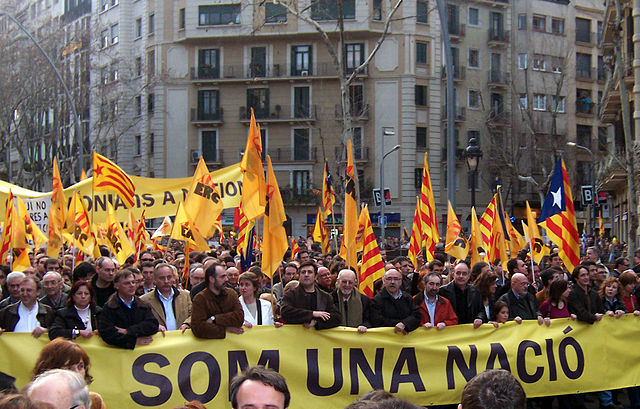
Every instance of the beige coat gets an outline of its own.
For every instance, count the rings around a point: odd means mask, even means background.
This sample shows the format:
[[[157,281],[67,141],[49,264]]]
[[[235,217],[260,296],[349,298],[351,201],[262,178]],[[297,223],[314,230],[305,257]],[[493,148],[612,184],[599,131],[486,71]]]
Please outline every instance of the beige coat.
[[[176,320],[176,324],[178,328],[183,324],[191,325],[191,313],[192,303],[189,292],[173,287],[174,296],[173,301],[174,313]],[[161,326],[166,326],[164,306],[158,297],[157,289],[154,290],[144,295],[140,298],[146,302],[151,306],[152,312]]]

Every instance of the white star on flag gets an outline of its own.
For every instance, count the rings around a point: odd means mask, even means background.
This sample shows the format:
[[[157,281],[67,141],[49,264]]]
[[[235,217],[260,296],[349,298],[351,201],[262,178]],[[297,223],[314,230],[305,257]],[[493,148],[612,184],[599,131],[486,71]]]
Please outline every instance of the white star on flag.
[[[562,209],[562,190],[560,186],[556,192],[554,192],[552,191],[551,193],[553,197],[553,205],[551,206],[556,206],[556,204],[559,209]]]

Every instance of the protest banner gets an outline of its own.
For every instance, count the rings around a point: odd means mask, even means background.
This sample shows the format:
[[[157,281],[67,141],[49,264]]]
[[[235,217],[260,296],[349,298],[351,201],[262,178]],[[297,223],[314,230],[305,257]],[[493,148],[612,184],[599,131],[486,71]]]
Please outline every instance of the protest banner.
[[[442,330],[420,328],[407,335],[395,334],[391,328],[370,329],[366,334],[358,334],[355,329],[342,327],[321,331],[290,325],[279,328],[263,326],[246,329],[243,335],[228,334],[225,340],[206,340],[194,338],[190,332],[171,331],[164,337],[156,335],[151,345],[129,350],[121,350],[106,346],[98,337],[77,341],[91,357],[90,373],[95,379],[89,389],[101,394],[108,407],[129,408],[176,407],[195,398],[210,407],[229,408],[228,381],[245,366],[260,364],[276,369],[285,376],[292,394],[291,408],[342,408],[370,389],[381,388],[420,405],[458,403],[465,383],[478,373],[490,368],[503,368],[511,371],[522,384],[528,397],[570,394],[637,386],[640,379],[640,353],[630,343],[640,336],[639,317],[628,314],[619,319],[606,317],[592,325],[566,319],[553,320],[550,327],[540,326],[534,321],[504,324],[497,329],[488,324],[474,330],[471,324],[449,327]],[[36,340],[29,334],[4,333],[0,338],[0,370],[16,377],[18,387],[23,387],[28,381],[39,351],[46,342],[46,335]]]
[[[142,208],[146,208],[146,219],[175,215],[178,204],[184,200],[192,181],[192,177],[167,179],[130,176],[136,186],[134,213],[138,216],[142,213]],[[94,222],[106,222],[108,202],[112,204],[120,221],[126,220],[127,210],[124,204],[115,192],[103,191],[95,191],[92,199],[92,177],[64,189],[65,196],[69,201],[75,190],[79,191],[89,212],[93,211]],[[42,231],[47,231],[49,209],[51,201],[51,192],[45,193],[28,190],[4,181],[0,181],[0,212],[4,213],[6,198],[10,188],[14,195],[23,198],[32,219]],[[231,208],[239,206],[242,186],[242,174],[238,163],[210,173],[216,185],[225,208]]]

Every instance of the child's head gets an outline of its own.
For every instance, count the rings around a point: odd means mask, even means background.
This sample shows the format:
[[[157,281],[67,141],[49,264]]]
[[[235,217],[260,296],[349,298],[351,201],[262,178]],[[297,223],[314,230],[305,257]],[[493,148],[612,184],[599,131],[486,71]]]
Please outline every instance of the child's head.
[[[492,314],[496,322],[501,323],[506,323],[509,318],[509,308],[507,303],[503,301],[496,301],[494,305],[492,310]]]

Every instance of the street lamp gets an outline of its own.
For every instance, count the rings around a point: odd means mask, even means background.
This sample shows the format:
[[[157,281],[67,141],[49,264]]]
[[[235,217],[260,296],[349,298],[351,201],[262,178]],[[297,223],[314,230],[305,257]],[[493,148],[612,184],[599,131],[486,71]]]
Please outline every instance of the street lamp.
[[[468,168],[471,174],[472,179],[471,184],[471,203],[472,207],[475,207],[475,192],[476,188],[477,172],[479,161],[482,157],[483,153],[478,144],[477,138],[473,137],[469,141],[469,145],[465,148],[464,155]]]
[[[591,178],[593,186],[593,194],[591,206],[592,206],[591,229],[593,235],[597,237],[596,228],[596,219],[598,218],[597,211],[597,205],[596,207],[598,193],[595,175],[595,158],[594,154],[590,148],[577,144],[569,140],[566,144],[568,146],[583,150],[589,153],[591,160]]]
[[[387,156],[396,151],[400,149],[401,145],[395,145],[392,149],[385,153],[384,152],[384,143],[381,143],[381,150],[383,154],[381,159],[380,166],[381,199],[380,218],[381,240],[381,244],[384,249],[385,239],[385,208],[384,185],[384,161]],[[384,142],[384,136],[391,136],[395,135],[395,130],[391,127],[383,127],[382,142]]]

